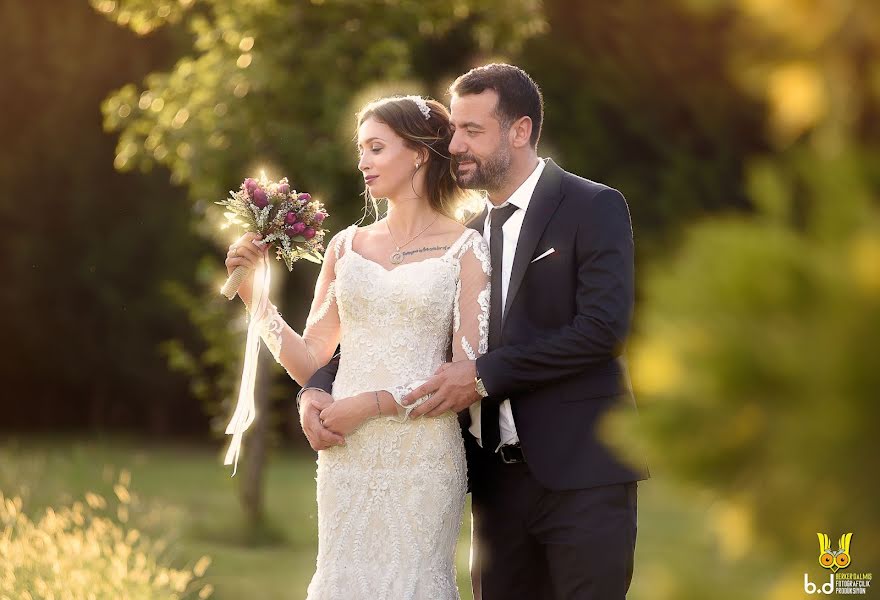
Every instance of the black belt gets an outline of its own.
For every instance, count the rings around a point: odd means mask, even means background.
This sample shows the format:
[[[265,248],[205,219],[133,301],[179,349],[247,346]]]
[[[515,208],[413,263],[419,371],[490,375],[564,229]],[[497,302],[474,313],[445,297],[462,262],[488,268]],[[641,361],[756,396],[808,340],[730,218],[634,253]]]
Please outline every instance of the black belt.
[[[500,447],[497,454],[505,464],[525,463],[524,455],[520,444],[516,443],[517,444],[507,444]]]

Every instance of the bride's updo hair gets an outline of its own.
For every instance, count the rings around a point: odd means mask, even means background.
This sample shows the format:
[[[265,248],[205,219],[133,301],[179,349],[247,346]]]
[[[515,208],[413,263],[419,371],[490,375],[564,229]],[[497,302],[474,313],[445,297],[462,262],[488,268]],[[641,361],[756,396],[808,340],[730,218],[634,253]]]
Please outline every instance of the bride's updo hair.
[[[453,175],[448,150],[452,135],[449,111],[434,99],[423,99],[417,96],[392,96],[369,102],[357,115],[357,129],[369,118],[385,124],[404,140],[405,146],[418,151],[425,148],[426,160],[421,168],[426,169],[425,182],[428,202],[434,210],[448,217],[461,221],[465,221],[469,214],[459,214],[459,209],[475,210],[477,196],[472,192],[459,187]],[[365,195],[375,203],[370,191],[366,188]]]

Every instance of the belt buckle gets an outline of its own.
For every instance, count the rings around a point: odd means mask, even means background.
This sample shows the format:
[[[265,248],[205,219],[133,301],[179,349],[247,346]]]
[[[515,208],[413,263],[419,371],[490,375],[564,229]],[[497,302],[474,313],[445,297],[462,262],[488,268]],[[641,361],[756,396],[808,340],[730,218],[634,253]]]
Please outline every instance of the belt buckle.
[[[506,464],[514,464],[523,463],[524,459],[521,448],[519,444],[512,445],[508,444],[509,445],[504,445],[499,449],[499,453],[503,462]],[[508,457],[508,453],[505,451],[509,449],[514,456]]]

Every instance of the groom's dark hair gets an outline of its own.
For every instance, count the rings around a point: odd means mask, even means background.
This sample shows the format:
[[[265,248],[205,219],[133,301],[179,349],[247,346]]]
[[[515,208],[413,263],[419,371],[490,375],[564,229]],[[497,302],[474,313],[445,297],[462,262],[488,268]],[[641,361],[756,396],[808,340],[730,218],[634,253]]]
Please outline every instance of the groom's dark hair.
[[[493,89],[498,95],[496,114],[503,128],[508,128],[518,119],[524,116],[529,116],[533,124],[530,140],[531,145],[536,148],[541,132],[543,117],[543,98],[540,90],[532,78],[520,68],[512,65],[500,63],[493,63],[472,69],[455,80],[449,88],[450,93],[459,96],[482,93],[486,89]]]

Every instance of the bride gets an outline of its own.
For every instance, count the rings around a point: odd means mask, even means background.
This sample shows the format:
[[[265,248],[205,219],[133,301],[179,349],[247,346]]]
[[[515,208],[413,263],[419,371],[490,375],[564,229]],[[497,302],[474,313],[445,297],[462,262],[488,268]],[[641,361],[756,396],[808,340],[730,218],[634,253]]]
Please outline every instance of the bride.
[[[406,407],[400,402],[407,393],[426,381],[452,353],[452,360],[473,359],[486,351],[489,313],[489,251],[481,235],[453,218],[466,196],[452,178],[447,151],[452,133],[447,110],[438,102],[411,96],[386,98],[367,104],[358,115],[358,169],[363,173],[368,197],[388,199],[388,216],[366,227],[350,226],[333,237],[327,248],[304,333],[297,335],[273,304],[260,334],[275,358],[301,386],[330,359],[339,343],[344,349],[332,393],[335,402],[320,414],[326,427],[344,436],[346,443],[318,452],[317,483],[319,545],[316,570],[308,589],[309,600],[347,598],[394,599],[458,599],[454,558],[466,492],[466,463],[462,437],[456,414],[410,420],[408,416],[427,396]],[[254,268],[264,251],[249,232],[231,246],[225,263],[230,274],[239,263]],[[253,274],[238,291],[250,311]]]

